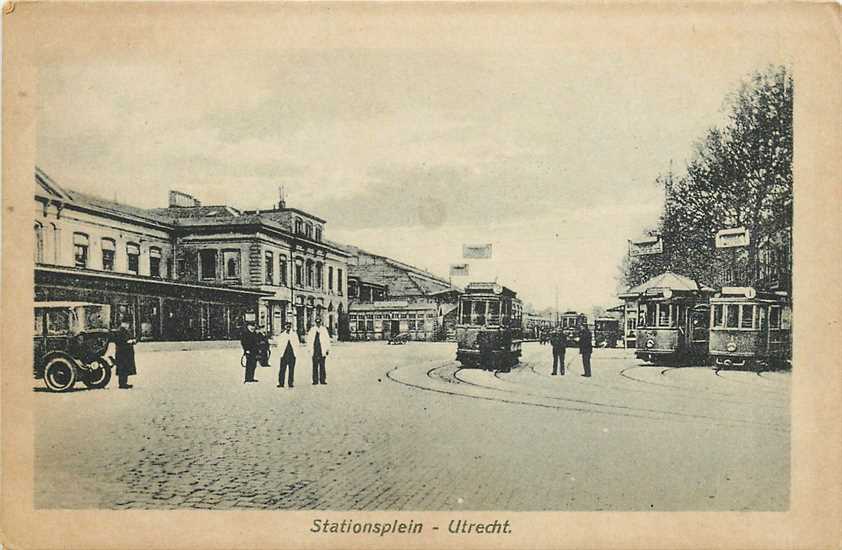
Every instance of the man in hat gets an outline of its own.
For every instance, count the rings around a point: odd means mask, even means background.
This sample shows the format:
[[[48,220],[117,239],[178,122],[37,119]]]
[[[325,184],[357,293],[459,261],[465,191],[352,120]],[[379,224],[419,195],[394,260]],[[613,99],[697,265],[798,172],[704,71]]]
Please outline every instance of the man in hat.
[[[587,326],[588,325],[583,325],[580,334],[580,339],[579,343],[580,353],[582,357],[583,367],[584,372],[582,376],[587,377],[591,377],[591,368],[590,361],[593,347],[592,344],[592,336]]]
[[[132,336],[130,330],[130,321],[125,317],[121,319],[119,328],[112,334],[111,338],[115,345],[115,357],[116,369],[119,383],[118,387],[122,389],[129,389],[134,387],[128,383],[128,377],[136,374],[136,369],[134,347],[136,340]]]
[[[549,337],[553,355],[553,368],[552,375],[565,375],[565,358],[567,342],[564,333],[558,327],[552,331]]]
[[[257,382],[254,376],[257,364],[257,359],[259,344],[258,336],[255,330],[255,325],[253,321],[247,321],[245,330],[241,338],[241,343],[246,359],[244,383]]]
[[[284,387],[287,370],[289,374],[288,379],[288,388],[294,387],[294,372],[297,355],[297,348],[301,345],[297,333],[292,331],[292,324],[288,322],[284,324],[284,329],[279,335],[277,339],[277,349],[281,354],[278,383],[277,387]]]
[[[312,381],[313,385],[321,384],[326,386],[326,372],[325,361],[330,349],[330,336],[327,328],[323,326],[321,318],[317,317],[314,324],[310,329],[306,337],[307,341],[308,354],[312,359]]]

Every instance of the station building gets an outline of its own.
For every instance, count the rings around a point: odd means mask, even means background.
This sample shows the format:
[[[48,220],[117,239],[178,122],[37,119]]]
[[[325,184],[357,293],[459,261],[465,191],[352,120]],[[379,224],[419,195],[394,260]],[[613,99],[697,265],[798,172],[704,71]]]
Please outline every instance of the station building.
[[[112,322],[126,318],[139,339],[197,340],[239,338],[244,320],[253,319],[268,330],[278,333],[288,319],[299,333],[304,333],[317,315],[335,335],[348,323],[347,276],[347,252],[324,238],[325,221],[304,211],[287,207],[282,201],[265,211],[241,211],[229,206],[204,206],[192,196],[172,190],[167,208],[143,209],[121,204],[63,188],[37,167],[34,222],[35,300],[76,300],[112,304]]]

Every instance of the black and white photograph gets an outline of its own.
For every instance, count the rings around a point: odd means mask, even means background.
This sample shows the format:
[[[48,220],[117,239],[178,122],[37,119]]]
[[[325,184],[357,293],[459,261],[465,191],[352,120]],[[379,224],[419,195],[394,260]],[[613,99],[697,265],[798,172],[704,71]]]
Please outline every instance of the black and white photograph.
[[[293,540],[308,546],[514,545],[518,513],[627,513],[792,513],[794,506],[794,385],[819,374],[816,357],[796,351],[838,319],[822,319],[798,296],[826,283],[824,301],[839,298],[837,238],[817,227],[828,211],[814,210],[820,170],[796,172],[798,101],[816,97],[810,67],[800,65],[808,40],[809,18],[787,20],[782,4],[660,11],[653,5],[496,4],[214,3],[6,5],[5,26],[39,45],[27,55],[31,88],[4,86],[4,98],[27,103],[29,119],[6,106],[3,123],[25,125],[30,152],[3,185],[25,199],[3,213],[19,237],[13,256],[5,238],[3,269],[29,285],[3,289],[23,304],[14,329],[24,355],[4,354],[3,367],[20,375],[31,429],[31,513],[159,513],[273,512],[276,524],[298,511]],[[796,223],[828,238],[824,260]],[[540,548],[571,545],[561,532],[542,531]],[[839,388],[838,359],[826,359],[831,378],[809,383]],[[769,531],[743,547],[788,544]],[[286,547],[290,540],[275,538],[245,546]],[[70,534],[65,547],[85,547],[83,534]],[[34,533],[28,547],[54,547]],[[809,280],[824,261],[827,281]],[[209,529],[193,543],[214,545]],[[4,58],[19,53],[7,37]]]

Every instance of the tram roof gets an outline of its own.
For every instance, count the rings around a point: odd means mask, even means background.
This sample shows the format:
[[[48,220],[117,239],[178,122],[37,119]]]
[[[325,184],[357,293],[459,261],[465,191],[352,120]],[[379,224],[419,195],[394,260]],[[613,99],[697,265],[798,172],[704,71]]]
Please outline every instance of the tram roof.
[[[619,296],[624,297],[636,297],[646,292],[647,290],[656,288],[669,289],[674,292],[714,292],[714,289],[700,284],[696,281],[688,277],[668,271],[656,276],[639,285],[633,287]]]

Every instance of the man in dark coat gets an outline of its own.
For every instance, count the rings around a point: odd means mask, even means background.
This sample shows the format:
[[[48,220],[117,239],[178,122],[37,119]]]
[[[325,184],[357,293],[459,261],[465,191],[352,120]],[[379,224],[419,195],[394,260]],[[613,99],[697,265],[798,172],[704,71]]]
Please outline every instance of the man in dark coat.
[[[553,370],[552,375],[565,375],[565,356],[567,343],[565,335],[560,329],[555,329],[550,336],[550,343],[552,348],[553,358]]]
[[[121,319],[120,326],[112,335],[112,340],[115,345],[115,361],[119,385],[118,387],[122,389],[129,389],[134,387],[128,383],[128,377],[136,374],[136,368],[134,352],[134,347],[136,340],[132,336],[129,330],[130,325],[128,319]]]
[[[246,329],[241,338],[241,343],[246,359],[244,383],[257,382],[254,376],[256,368],[259,349],[259,340],[256,332],[254,323],[250,321],[246,323]]]
[[[590,361],[593,347],[592,344],[592,336],[587,326],[583,326],[580,335],[579,347],[582,358],[584,373],[582,376],[591,377],[591,368]]]
[[[482,369],[491,371],[495,370],[494,343],[494,332],[480,332],[477,336],[479,341],[480,357],[480,364]]]

